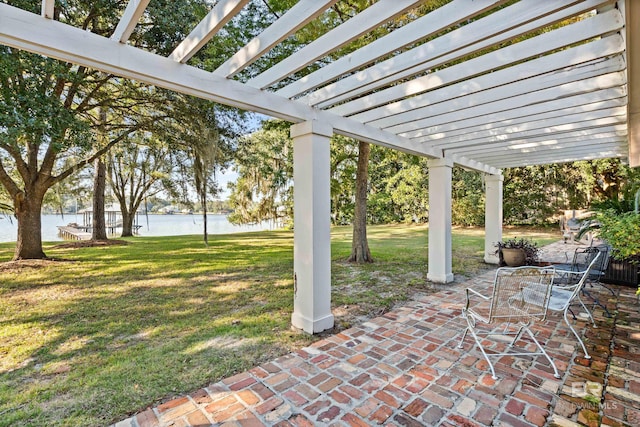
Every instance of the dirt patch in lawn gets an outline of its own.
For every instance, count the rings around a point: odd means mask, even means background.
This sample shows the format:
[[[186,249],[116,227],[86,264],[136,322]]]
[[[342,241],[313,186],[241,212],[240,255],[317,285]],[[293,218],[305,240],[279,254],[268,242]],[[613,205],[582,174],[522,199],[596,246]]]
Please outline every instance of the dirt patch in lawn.
[[[70,260],[60,259],[46,258],[48,259],[31,259],[23,260],[11,261],[0,263],[0,273],[18,273],[22,271],[29,270],[34,270],[44,268],[53,264],[53,263],[68,262],[75,262]]]

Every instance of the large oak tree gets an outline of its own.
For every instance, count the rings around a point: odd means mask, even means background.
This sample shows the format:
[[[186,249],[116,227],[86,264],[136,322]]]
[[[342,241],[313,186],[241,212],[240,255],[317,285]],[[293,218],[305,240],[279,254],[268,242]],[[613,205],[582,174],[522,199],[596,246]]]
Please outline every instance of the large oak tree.
[[[18,233],[14,259],[44,258],[41,239],[41,207],[46,192],[53,186],[102,156],[113,146],[136,130],[147,128],[166,117],[170,110],[166,110],[166,92],[100,72],[2,46],[0,50],[0,166],[0,182],[11,198],[18,225]],[[149,21],[154,25],[140,25],[132,36],[131,43],[162,54],[168,54],[206,12],[205,0],[193,0],[190,5],[178,8],[168,1],[152,2],[147,10]],[[55,19],[107,37],[112,33],[127,2],[85,1],[56,2]],[[38,14],[42,2],[20,0],[7,2]],[[108,119],[104,124],[99,119],[99,110],[107,111]],[[97,141],[98,128],[108,136],[105,142]]]

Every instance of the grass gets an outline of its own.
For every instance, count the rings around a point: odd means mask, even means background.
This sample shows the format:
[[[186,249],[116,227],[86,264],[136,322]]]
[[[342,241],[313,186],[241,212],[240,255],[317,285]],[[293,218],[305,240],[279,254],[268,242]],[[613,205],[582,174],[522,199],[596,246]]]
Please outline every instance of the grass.
[[[199,236],[127,238],[128,245],[74,248],[48,243],[44,251],[58,262],[10,262],[14,244],[0,244],[0,426],[96,426],[110,424],[171,397],[194,390],[308,344],[317,339],[289,328],[293,297],[292,282],[292,232],[284,231],[211,236],[209,248],[204,247]],[[339,227],[332,229],[332,299],[337,331],[383,312],[417,294],[433,292],[426,280],[427,228],[423,226],[390,225],[369,227],[369,244],[376,263],[354,266],[343,261],[350,254],[351,228]],[[457,229],[453,234],[454,272],[460,279],[488,268],[482,261],[484,232],[479,229]],[[553,233],[527,231],[525,235],[544,243],[557,240]],[[523,230],[506,230],[505,235],[523,235]]]

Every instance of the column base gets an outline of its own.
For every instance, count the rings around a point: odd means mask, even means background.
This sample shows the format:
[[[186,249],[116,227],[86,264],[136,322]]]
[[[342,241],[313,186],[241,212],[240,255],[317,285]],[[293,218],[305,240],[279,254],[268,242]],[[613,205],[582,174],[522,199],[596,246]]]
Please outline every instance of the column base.
[[[453,282],[455,276],[451,273],[445,274],[434,274],[428,273],[427,275],[427,279],[433,282],[440,283],[448,283]]]
[[[294,312],[291,319],[292,325],[295,328],[300,329],[310,334],[314,334],[333,328],[334,324],[334,317],[331,313],[325,316],[318,319],[311,319],[306,317],[299,313]]]
[[[500,261],[499,260],[499,255],[487,254],[484,259],[485,263],[490,264],[499,265]]]

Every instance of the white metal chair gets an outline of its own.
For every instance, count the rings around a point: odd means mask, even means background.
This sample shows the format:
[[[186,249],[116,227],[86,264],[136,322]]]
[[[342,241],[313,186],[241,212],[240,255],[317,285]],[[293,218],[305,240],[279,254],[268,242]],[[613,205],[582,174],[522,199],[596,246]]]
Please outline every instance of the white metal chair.
[[[555,274],[555,269],[548,267],[520,267],[514,268],[505,267],[497,269],[492,295],[488,296],[483,295],[470,288],[466,289],[466,304],[461,314],[466,321],[467,327],[458,346],[460,349],[469,331],[488,364],[494,379],[498,378],[490,358],[507,355],[518,356],[544,355],[552,366],[555,378],[560,378],[557,368],[552,360],[535,337],[529,327],[536,321],[541,321],[545,319],[550,298]],[[482,337],[493,336],[497,337],[514,335],[505,352],[486,352]],[[518,352],[511,351],[514,345],[525,331],[537,347],[538,351]],[[479,323],[487,326],[479,328]]]
[[[591,274],[592,269],[598,264],[602,253],[597,252],[585,269],[581,271],[561,271],[562,279],[568,282],[567,284],[557,284],[553,286],[548,306],[548,310],[563,313],[564,320],[578,341],[582,348],[586,359],[592,358],[588,353],[584,344],[581,338],[569,321],[568,317],[568,313],[571,309],[571,305],[576,301],[580,304],[595,327],[596,325],[590,310],[586,307],[580,297],[580,293]]]

